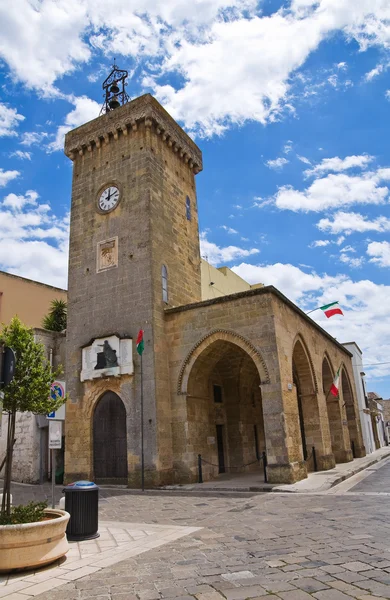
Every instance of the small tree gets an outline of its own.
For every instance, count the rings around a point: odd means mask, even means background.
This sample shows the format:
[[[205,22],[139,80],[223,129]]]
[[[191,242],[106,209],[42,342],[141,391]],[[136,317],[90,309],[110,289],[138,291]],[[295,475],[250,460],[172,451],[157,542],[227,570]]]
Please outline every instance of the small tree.
[[[64,300],[54,299],[51,303],[51,307],[48,313],[44,318],[42,324],[45,329],[58,332],[62,331],[66,329],[67,323],[67,304]]]
[[[9,325],[3,328],[0,337],[1,342],[14,350],[16,357],[16,367],[13,381],[4,389],[3,410],[8,413],[8,424],[6,457],[4,479],[3,496],[1,510],[2,515],[10,515],[10,494],[12,471],[13,450],[15,435],[16,412],[30,412],[37,414],[46,414],[56,409],[63,403],[63,399],[57,398],[53,399],[50,394],[51,385],[61,372],[61,369],[53,371],[45,356],[45,349],[43,344],[35,342],[33,330],[22,324],[18,317],[14,317]]]

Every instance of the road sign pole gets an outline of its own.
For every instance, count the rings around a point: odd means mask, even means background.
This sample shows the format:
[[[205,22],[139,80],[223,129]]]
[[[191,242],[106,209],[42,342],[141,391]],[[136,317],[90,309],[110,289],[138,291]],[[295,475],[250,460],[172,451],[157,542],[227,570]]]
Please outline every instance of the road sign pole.
[[[55,450],[51,448],[51,455],[52,475],[52,507],[54,510],[55,506]]]

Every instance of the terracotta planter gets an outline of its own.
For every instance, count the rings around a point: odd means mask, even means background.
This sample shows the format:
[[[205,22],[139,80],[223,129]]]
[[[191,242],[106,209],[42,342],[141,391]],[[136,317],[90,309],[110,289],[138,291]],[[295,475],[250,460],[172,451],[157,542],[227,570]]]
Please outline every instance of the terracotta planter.
[[[50,519],[46,521],[17,525],[0,525],[0,573],[18,569],[18,570],[38,568],[54,561],[65,555],[69,548],[65,532],[70,516],[66,511],[55,509],[46,509],[45,513]]]

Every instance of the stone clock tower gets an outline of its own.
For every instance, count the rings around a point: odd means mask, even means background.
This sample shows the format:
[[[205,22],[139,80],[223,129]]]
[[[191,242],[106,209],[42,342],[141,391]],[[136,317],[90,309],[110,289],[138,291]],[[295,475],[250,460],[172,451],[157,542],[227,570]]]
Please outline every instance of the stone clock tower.
[[[171,482],[173,459],[168,357],[164,313],[165,309],[201,301],[199,240],[195,182],[194,176],[202,169],[201,151],[154,98],[147,94],[116,108],[67,134],[64,153],[73,161],[73,181],[70,232],[67,350],[67,382],[69,397],[67,408],[65,472],[67,481],[79,478],[87,478],[102,482],[125,483],[138,488],[140,480],[140,401],[141,395],[140,358],[135,351],[135,339],[139,330],[144,329],[145,347],[143,365],[145,454],[145,481],[148,486]]]

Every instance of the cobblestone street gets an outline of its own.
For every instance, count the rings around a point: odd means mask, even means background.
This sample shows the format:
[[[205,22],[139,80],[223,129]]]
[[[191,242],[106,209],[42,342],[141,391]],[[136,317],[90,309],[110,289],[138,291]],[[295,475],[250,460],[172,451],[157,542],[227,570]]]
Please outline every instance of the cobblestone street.
[[[211,600],[241,600],[265,597],[286,600],[330,600],[390,598],[390,507],[390,461],[386,461],[367,475],[357,486],[342,494],[306,495],[269,493],[246,498],[210,497],[147,496],[122,494],[109,497],[102,502],[100,514],[102,520],[202,527],[199,531],[176,541],[67,584],[38,596],[39,600],[72,600],[95,597],[100,600],[156,600],[160,598]],[[23,595],[15,593],[14,600],[23,600]]]
[[[284,600],[330,600],[390,598],[390,460],[348,481],[348,490],[323,495],[270,493],[238,498],[225,497],[145,496],[106,491],[100,510],[100,518],[105,521],[115,521],[197,527],[201,529],[177,540],[37,596],[41,600],[73,600],[87,598],[103,600],[156,600],[163,598],[210,600],[241,600],[265,597]],[[16,591],[11,600],[25,600],[26,596]]]

